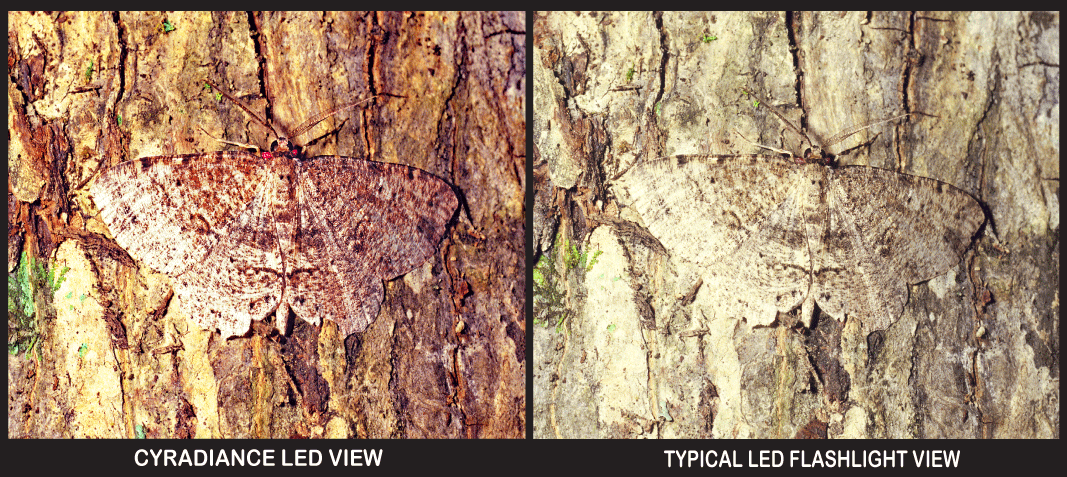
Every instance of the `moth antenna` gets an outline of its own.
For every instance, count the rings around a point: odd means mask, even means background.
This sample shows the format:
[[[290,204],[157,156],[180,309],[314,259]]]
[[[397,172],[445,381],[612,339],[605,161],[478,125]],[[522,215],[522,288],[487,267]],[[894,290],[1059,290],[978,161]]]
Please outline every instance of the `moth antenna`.
[[[293,139],[297,138],[305,133],[320,122],[331,116],[356,107],[375,99],[378,96],[383,94],[378,94],[369,98],[342,106],[334,110],[319,114],[310,118],[295,129],[291,137]]]
[[[789,128],[799,135],[802,139],[806,140],[811,148],[816,149],[822,149],[821,146],[816,145],[814,141],[804,132],[783,116],[777,109],[754,93],[749,93],[759,101],[759,103],[764,105],[779,119]]]
[[[828,139],[827,143],[825,147],[828,148],[839,143],[850,136],[869,128],[909,116],[911,113],[906,113],[901,115],[896,116],[881,120],[877,120],[868,124],[849,128]]]
[[[213,88],[220,94],[239,107],[248,115],[257,122],[273,132],[276,138],[283,138],[284,136],[271,124],[263,120],[240,102],[214,83],[209,79],[205,78],[204,81]]]

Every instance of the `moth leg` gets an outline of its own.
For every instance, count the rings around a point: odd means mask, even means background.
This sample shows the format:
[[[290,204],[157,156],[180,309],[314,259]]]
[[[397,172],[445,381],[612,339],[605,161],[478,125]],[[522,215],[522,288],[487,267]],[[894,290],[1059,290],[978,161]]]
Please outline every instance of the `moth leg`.
[[[812,323],[814,308],[814,293],[809,292],[805,298],[804,302],[802,303],[800,321],[806,328],[810,329]]]
[[[250,149],[259,152],[260,148],[254,145],[246,144],[245,143],[233,142],[214,137],[214,136],[207,132],[202,126],[198,125],[198,126],[205,134],[219,142],[224,144],[236,146],[246,149]]]
[[[795,157],[794,154],[789,151],[783,149],[779,149],[771,146],[762,145],[749,140],[740,133],[740,132],[735,129],[734,132],[746,142],[754,146],[770,150],[780,154],[786,155],[790,157]]]

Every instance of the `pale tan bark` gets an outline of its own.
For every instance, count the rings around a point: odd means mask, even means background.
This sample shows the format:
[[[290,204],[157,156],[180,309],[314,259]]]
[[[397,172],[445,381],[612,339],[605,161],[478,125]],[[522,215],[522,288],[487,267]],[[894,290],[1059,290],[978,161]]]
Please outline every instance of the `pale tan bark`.
[[[537,291],[549,306],[534,309],[538,319],[566,319],[563,333],[540,327],[535,331],[535,437],[791,437],[820,430],[834,437],[1055,437],[1059,436],[1058,355],[1059,16],[1055,13],[847,13],[558,13],[536,14],[534,68],[536,201],[534,230],[540,251],[549,249],[557,230],[589,256],[602,251],[595,265],[582,272],[553,251],[559,281]],[[799,139],[748,93],[758,93],[821,141],[853,126],[908,112],[915,113],[907,122],[873,127],[831,150],[872,142],[840,160],[939,179],[964,189],[984,204],[987,223],[956,270],[910,288],[910,299],[901,318],[886,331],[866,336],[823,315],[809,333],[783,327],[718,329],[694,282],[685,278],[615,195],[611,182],[634,162],[677,153],[756,153],[734,131],[755,142],[799,152]]]
[[[43,319],[42,361],[10,357],[9,437],[523,437],[525,432],[524,206],[525,130],[525,21],[522,13],[253,13],[10,13],[9,60],[14,62],[9,87],[9,168],[14,199],[31,210],[25,250],[56,267],[69,266],[68,278],[54,294],[56,316]],[[329,118],[300,142],[328,134],[308,150],[309,155],[337,154],[411,165],[432,172],[453,184],[461,199],[461,211],[433,259],[402,278],[388,282],[381,314],[366,332],[344,338],[331,322],[320,328],[297,321],[288,337],[269,336],[256,327],[249,337],[224,341],[214,332],[192,328],[170,292],[167,278],[137,266],[112,241],[97,216],[86,186],[102,167],[149,155],[193,153],[226,149],[215,138],[269,147],[268,132],[203,85],[209,78],[287,131],[318,113],[379,93],[377,103]]]

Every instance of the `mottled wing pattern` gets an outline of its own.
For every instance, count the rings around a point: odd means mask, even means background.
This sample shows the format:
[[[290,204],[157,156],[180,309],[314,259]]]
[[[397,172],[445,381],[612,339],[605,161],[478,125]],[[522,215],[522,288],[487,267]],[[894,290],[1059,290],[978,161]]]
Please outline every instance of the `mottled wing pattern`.
[[[458,206],[458,199],[448,184],[428,172],[404,165],[378,162],[345,157],[321,156],[299,162],[298,200],[301,215],[291,267],[287,267],[290,287],[289,303],[298,316],[329,318],[337,322],[345,334],[363,331],[377,315],[383,298],[382,282],[407,273],[432,255],[445,234],[447,225]]]
[[[243,208],[256,194],[264,172],[259,165],[259,158],[253,154],[237,152],[219,152],[208,154],[146,157],[118,164],[107,171],[93,184],[90,191],[105,223],[109,226],[117,242],[132,255],[160,272],[170,275],[180,274],[199,261],[215,244]]]
[[[176,294],[187,312],[205,328],[220,328],[226,336],[245,334],[251,319],[262,319],[275,309],[283,287],[281,259],[278,248],[278,231],[274,226],[275,205],[273,195],[277,188],[277,176],[271,163],[266,163],[257,155],[241,152],[217,152],[206,154],[147,157],[119,164],[102,175],[91,188],[93,198],[116,241],[136,259],[172,278]]]
[[[771,324],[778,312],[793,309],[802,302],[810,287],[810,258],[805,241],[806,217],[812,213],[809,194],[801,186],[801,170],[774,157],[760,156],[711,156],[692,155],[662,158],[636,167],[628,173],[621,184],[629,191],[633,206],[644,220],[650,232],[659,239],[675,258],[693,264],[702,270],[706,289],[714,295],[727,312],[744,316],[755,324]]]
[[[277,311],[280,326],[291,308],[297,316],[318,325],[323,317],[336,321],[345,334],[363,331],[377,315],[383,298],[383,281],[406,273],[433,254],[459,201],[445,181],[417,168],[345,157],[319,157],[298,161],[285,156],[264,157],[239,151],[191,155],[150,157],[119,164],[101,175],[90,191],[117,243],[137,259],[172,278],[175,290],[185,310],[205,328],[221,330],[224,336],[244,335],[252,320],[260,320]]]
[[[833,179],[827,192],[830,223],[822,240],[824,253],[813,254],[815,264],[813,293],[821,308],[832,317],[841,320],[847,315],[859,317],[863,324],[864,333],[888,328],[902,312],[908,298],[907,285],[928,280],[943,274],[955,267],[985,218],[980,204],[966,192],[937,180],[870,167],[850,166],[833,170]]]
[[[985,218],[979,204],[969,194],[940,181],[869,167],[854,166],[836,169],[816,164],[799,165],[777,156],[748,156],[680,156],[658,159],[636,167],[619,182],[649,229],[677,259],[697,266],[717,304],[727,313],[745,317],[756,324],[771,324],[778,312],[788,312],[811,298],[833,318],[857,317],[867,332],[886,328],[900,315],[907,300],[907,285],[942,275],[956,264]]]

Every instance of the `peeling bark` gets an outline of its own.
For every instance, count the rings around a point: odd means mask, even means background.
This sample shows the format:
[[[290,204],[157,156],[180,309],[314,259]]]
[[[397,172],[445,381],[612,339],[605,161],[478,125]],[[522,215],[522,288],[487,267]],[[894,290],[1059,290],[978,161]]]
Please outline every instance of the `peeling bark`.
[[[1059,437],[1058,354],[1058,336],[1059,18],[1057,13],[560,13],[539,13],[534,19],[535,169],[545,171],[535,188],[536,231],[558,229],[582,255],[601,254],[589,267],[566,266],[570,252],[549,247],[555,240],[538,237],[553,279],[535,292],[535,301],[556,291],[550,324],[563,323],[561,333],[540,326],[534,336],[534,437],[956,437]],[[769,102],[821,141],[849,128],[903,113],[913,113],[908,121],[873,127],[830,150],[854,149],[840,163],[863,164],[938,179],[966,190],[984,204],[987,223],[955,271],[909,288],[910,297],[903,316],[887,330],[862,337],[855,323],[819,316],[812,330],[725,324],[709,320],[711,304],[702,302],[698,284],[687,279],[652,238],[638,233],[640,219],[613,195],[612,182],[636,162],[673,154],[755,153],[736,133],[754,142],[801,153],[799,138],[756,101]],[[604,126],[596,135],[590,125]]]
[[[9,357],[9,368],[26,377],[9,382],[9,436],[14,437],[523,437],[525,433],[525,355],[524,282],[525,57],[523,13],[450,14],[390,13],[15,13],[9,13],[10,191],[19,204],[28,204],[54,233],[27,232],[25,250],[57,267],[70,267],[66,280],[53,294],[56,313],[41,323],[43,360]],[[100,170],[124,160],[152,155],[206,152],[225,149],[215,138],[270,148],[268,131],[203,84],[210,79],[286,132],[310,117],[377,94],[375,103],[331,117],[304,136],[309,155],[338,154],[413,165],[447,179],[461,196],[462,212],[431,261],[387,285],[381,314],[368,331],[344,339],[332,323],[319,327],[299,323],[283,337],[255,328],[249,337],[224,341],[214,332],[192,328],[171,294],[167,278],[137,264],[112,244],[86,190]],[[116,330],[124,330],[127,348],[118,345]]]

